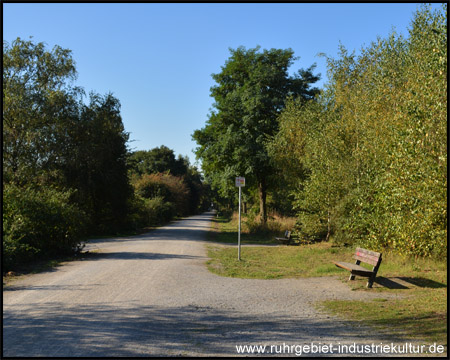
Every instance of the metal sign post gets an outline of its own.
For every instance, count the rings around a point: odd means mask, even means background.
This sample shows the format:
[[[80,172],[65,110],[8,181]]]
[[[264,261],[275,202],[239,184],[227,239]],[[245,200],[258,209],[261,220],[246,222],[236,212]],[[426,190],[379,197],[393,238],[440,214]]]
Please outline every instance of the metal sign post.
[[[239,219],[238,236],[238,259],[240,262],[241,258],[241,245],[240,241],[241,227],[241,186],[239,186]]]
[[[245,187],[245,178],[243,177],[236,177],[236,185],[239,189],[239,216],[238,235],[238,259],[240,262],[241,258],[241,246],[240,242],[241,226],[241,189],[244,185]]]

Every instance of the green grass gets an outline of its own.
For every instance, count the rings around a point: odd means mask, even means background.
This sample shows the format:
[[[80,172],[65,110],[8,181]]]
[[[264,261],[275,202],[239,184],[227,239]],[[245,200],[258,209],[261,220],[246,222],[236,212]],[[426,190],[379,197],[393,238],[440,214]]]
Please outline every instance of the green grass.
[[[365,289],[366,280],[358,277],[356,281],[347,282],[354,291],[372,291],[382,293],[404,295],[399,298],[381,298],[368,301],[332,300],[321,302],[318,307],[332,313],[351,320],[362,321],[376,328],[380,331],[406,339],[416,340],[447,346],[447,263],[425,259],[402,258],[388,253],[383,260],[373,289]]]
[[[356,277],[356,281],[347,281],[349,272],[336,267],[331,261],[342,261],[353,262],[354,247],[336,247],[329,243],[324,242],[309,245],[293,246],[263,246],[241,247],[241,262],[237,258],[237,247],[226,247],[222,245],[208,245],[208,255],[211,259],[206,263],[210,271],[221,276],[260,279],[271,279],[328,276],[336,276],[354,291],[371,292],[379,293],[381,297],[369,301],[331,300],[318,303],[317,308],[353,321],[361,321],[389,334],[405,339],[415,340],[447,346],[447,262],[421,258],[406,258],[393,254],[383,254],[383,259],[373,289],[366,289],[367,278]],[[210,236],[211,241],[237,244],[237,236],[233,223],[219,218],[215,225],[216,229]],[[246,233],[246,244],[259,244],[270,243],[270,236],[265,238],[258,234]],[[383,298],[383,294],[398,294],[398,297],[387,296]]]
[[[407,297],[399,299],[390,299],[380,298],[367,301],[329,300],[318,304],[318,308],[342,317],[353,320],[361,321],[376,328],[381,332],[405,339],[415,340],[447,346],[447,288],[435,288],[431,290],[428,288],[419,288],[412,290],[408,290]]]
[[[331,262],[339,257],[336,253],[337,249],[332,248],[330,244],[322,243],[315,246],[308,245],[304,246],[245,247],[244,245],[241,249],[241,261],[238,260],[237,251],[237,247],[224,247],[208,245],[208,255],[211,259],[207,263],[208,268],[213,272],[219,275],[231,277],[248,278],[271,279],[293,277],[309,277],[329,275],[339,275],[343,273]],[[346,248],[345,252],[351,257],[351,250]]]
[[[208,255],[211,259],[207,263],[209,270],[217,274],[223,276],[246,278],[273,279],[291,277],[306,277],[343,274],[331,261],[338,260],[351,261],[352,249],[338,249],[333,247],[328,243],[320,243],[315,245],[291,246],[241,247],[241,261],[238,261],[237,247],[208,246]],[[217,243],[237,245],[237,220],[235,216],[231,219],[220,217],[215,219],[212,230],[207,239]],[[283,235],[271,230],[254,234],[247,232],[241,234],[241,245],[279,245],[273,237]],[[277,228],[288,228],[289,224],[285,223]]]

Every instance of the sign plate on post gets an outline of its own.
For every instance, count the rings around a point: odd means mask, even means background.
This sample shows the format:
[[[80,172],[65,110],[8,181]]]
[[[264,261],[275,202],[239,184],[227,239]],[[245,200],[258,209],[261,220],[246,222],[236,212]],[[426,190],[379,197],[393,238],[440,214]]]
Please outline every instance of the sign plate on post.
[[[236,186],[237,187],[245,187],[245,177],[236,177],[236,184],[235,182]]]

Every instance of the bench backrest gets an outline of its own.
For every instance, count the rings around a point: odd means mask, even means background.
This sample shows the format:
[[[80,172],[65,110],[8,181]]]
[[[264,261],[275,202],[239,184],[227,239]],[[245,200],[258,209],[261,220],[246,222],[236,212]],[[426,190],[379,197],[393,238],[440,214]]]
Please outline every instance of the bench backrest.
[[[376,266],[381,260],[382,254],[380,253],[361,248],[356,248],[355,254],[353,257],[354,259]]]
[[[284,236],[285,238],[290,239],[291,233],[291,231],[286,230]]]

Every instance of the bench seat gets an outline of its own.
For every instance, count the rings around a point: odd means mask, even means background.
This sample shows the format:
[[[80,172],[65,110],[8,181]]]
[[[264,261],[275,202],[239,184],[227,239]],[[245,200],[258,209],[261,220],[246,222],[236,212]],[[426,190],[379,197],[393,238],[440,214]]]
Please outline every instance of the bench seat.
[[[278,241],[282,244],[288,244],[290,243],[290,239],[286,238],[282,238],[276,237],[275,239]]]
[[[340,267],[349,271],[351,271],[352,274],[361,276],[365,277],[369,277],[375,272],[362,266],[354,264],[355,263],[341,262],[333,262],[336,266]]]
[[[351,275],[350,274],[349,280],[354,280],[356,275],[369,278],[367,285],[368,288],[371,288],[375,279],[380,265],[382,260],[382,254],[380,253],[365,249],[357,248],[353,257],[357,261],[354,264],[346,262],[340,262],[332,261],[336,266],[344,269],[350,271]],[[371,270],[360,265],[361,261],[367,264],[373,265],[373,269]]]
[[[286,230],[283,238],[279,237],[275,237],[275,238],[279,243],[288,245],[290,244],[292,239],[291,238],[291,231]]]

